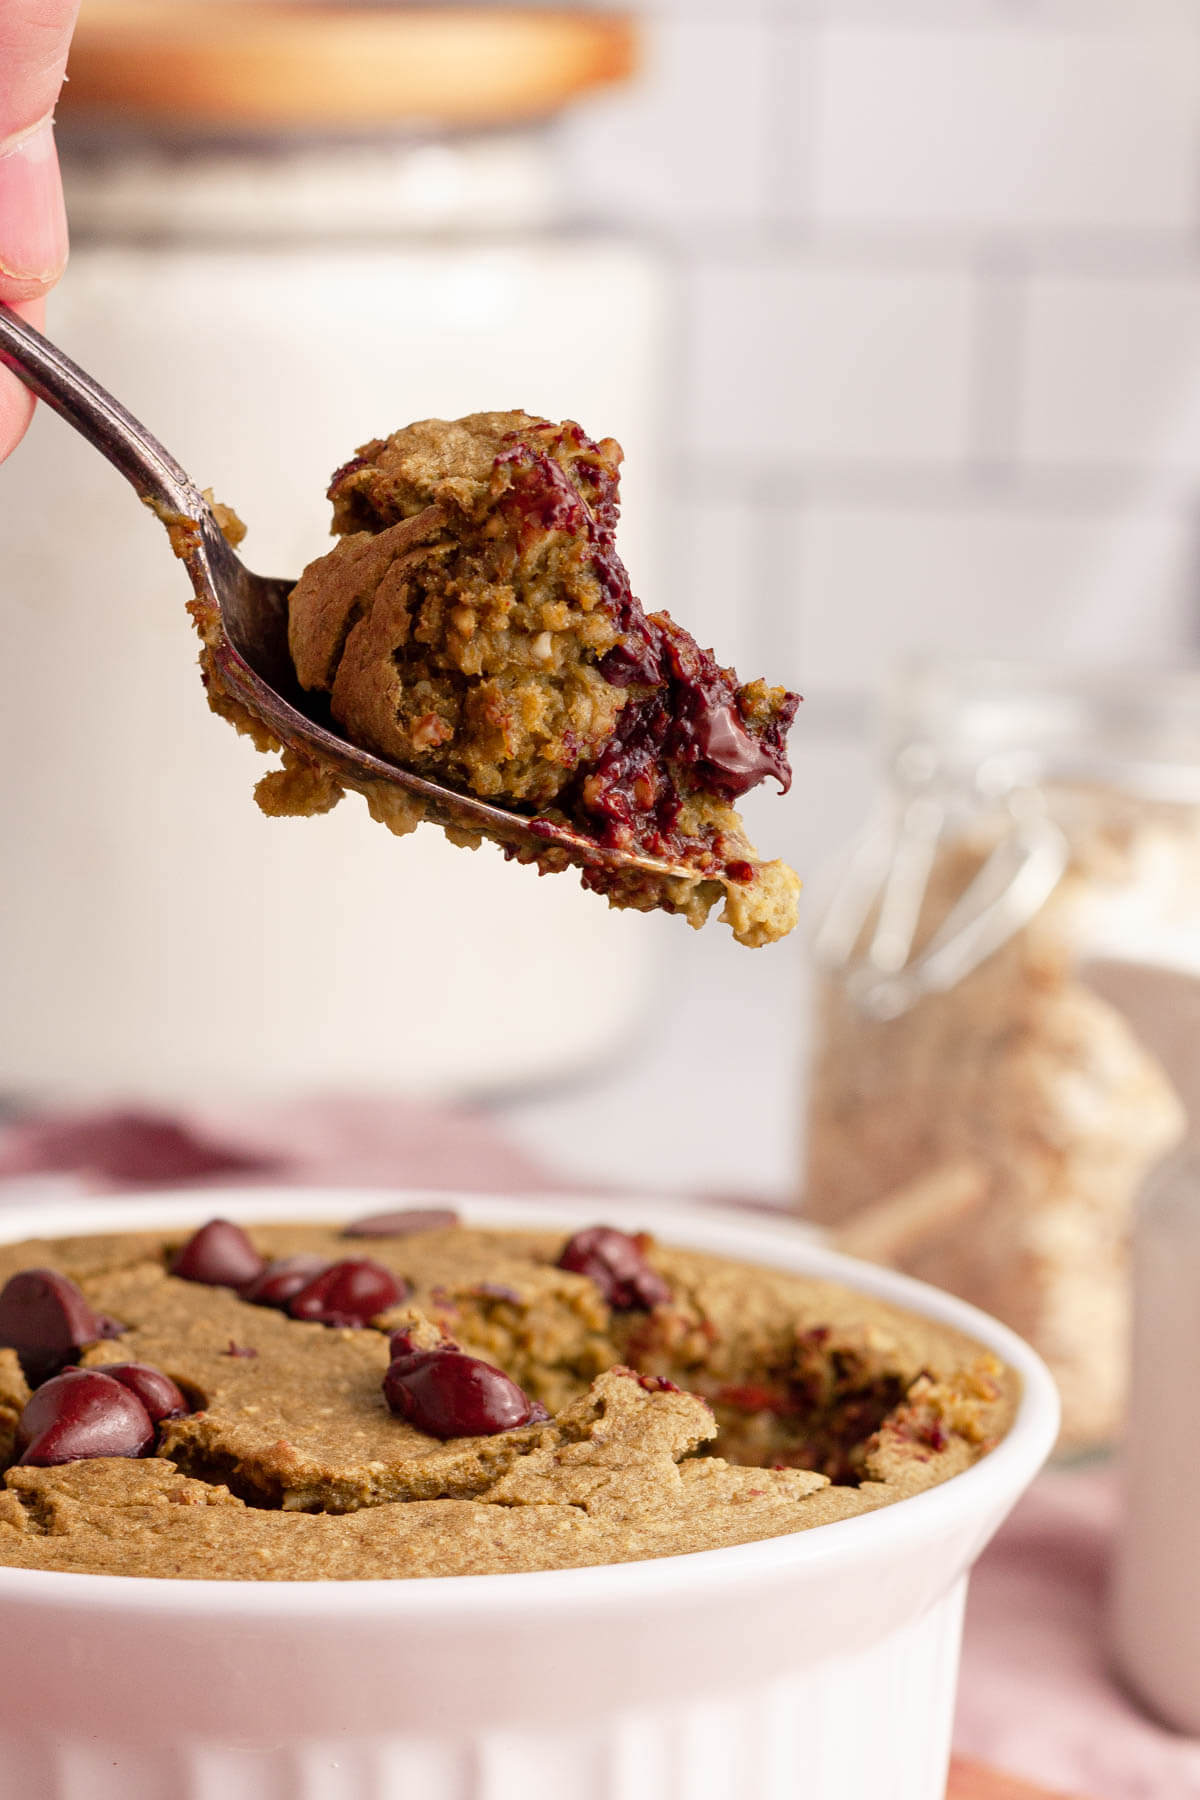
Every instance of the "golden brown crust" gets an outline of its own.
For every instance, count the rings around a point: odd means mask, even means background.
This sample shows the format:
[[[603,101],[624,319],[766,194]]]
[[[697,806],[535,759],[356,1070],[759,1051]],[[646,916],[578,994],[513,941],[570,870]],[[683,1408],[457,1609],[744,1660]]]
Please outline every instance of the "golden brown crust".
[[[172,1240],[149,1233],[25,1243],[0,1249],[0,1281],[27,1266],[55,1266],[127,1330],[83,1352],[86,1366],[146,1361],[176,1379],[196,1410],[164,1427],[156,1457],[10,1469],[0,1513],[0,1563],[138,1574],[309,1579],[552,1568],[680,1553],[808,1528],[904,1498],[969,1466],[1007,1426],[1016,1399],[1014,1379],[961,1335],[833,1285],[689,1251],[646,1247],[670,1297],[651,1311],[613,1312],[593,1280],[557,1266],[565,1233],[446,1228],[404,1238],[345,1239],[331,1226],[252,1227],[263,1255],[371,1256],[410,1282],[412,1293],[371,1329],[332,1330],[166,1274]],[[389,1329],[404,1326],[420,1345],[451,1335],[469,1353],[501,1366],[556,1416],[494,1436],[436,1440],[391,1414],[381,1395]],[[8,1385],[23,1404],[19,1371]]]
[[[522,465],[506,458],[530,445],[560,474],[563,504],[582,506],[595,468],[615,482],[620,450],[516,412],[420,422],[362,449],[331,486],[339,545],[305,570],[290,599],[289,644],[301,685],[329,693],[332,714],[354,741],[423,775],[489,798],[541,807],[558,796],[577,770],[597,756],[629,694],[602,678],[597,663],[620,639],[619,625],[605,605],[588,537],[577,529],[528,529],[524,517],[504,512]]]
[[[784,936],[795,924],[799,883],[782,862],[764,863],[747,839],[732,800],[769,774],[785,785],[790,776],[783,745],[797,697],[761,681],[741,684],[664,614],[644,614],[614,546],[621,447],[608,438],[594,443],[571,421],[557,425],[518,411],[421,422],[365,445],[332,479],[336,547],[307,568],[289,598],[289,645],[301,686],[327,698],[332,716],[353,742],[429,780],[527,814],[601,847],[674,868],[620,867],[526,839],[514,852],[548,872],[582,860],[585,882],[616,905],[681,912],[696,926],[719,901],[739,941],[755,946]],[[306,811],[309,791],[323,803],[327,782],[266,782],[259,799],[271,812]]]
[[[292,654],[303,685],[324,695],[352,738],[440,785],[427,795],[368,777],[306,741],[283,743],[259,715],[203,580],[189,608],[202,641],[200,664],[210,706],[265,753],[282,752],[282,766],[261,777],[254,796],[267,816],[309,816],[330,811],[350,789],[363,795],[372,816],[400,836],[428,819],[464,848],[492,838],[510,858],[550,873],[580,868],[583,883],[618,907],[679,913],[698,929],[716,904],[738,941],[754,948],[785,936],[796,924],[800,881],[784,863],[760,859],[729,799],[769,773],[785,785],[790,777],[783,744],[798,697],[759,681],[741,686],[665,614],[643,614],[612,543],[620,449],[611,439],[594,444],[578,429],[511,413],[423,423],[368,445],[336,475],[331,490],[344,543],[305,572],[292,597]],[[164,515],[177,554],[192,564],[198,537],[195,519]],[[501,805],[477,826],[458,793]],[[243,535],[240,520],[212,503],[231,543]],[[625,672],[600,668],[614,654]]]

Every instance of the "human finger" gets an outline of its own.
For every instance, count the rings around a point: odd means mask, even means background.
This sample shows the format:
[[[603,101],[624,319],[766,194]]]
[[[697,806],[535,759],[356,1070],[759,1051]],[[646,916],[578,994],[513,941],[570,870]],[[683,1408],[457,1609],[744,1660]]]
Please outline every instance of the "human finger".
[[[0,0],[0,238],[0,300],[25,300],[44,293],[60,276],[67,257],[67,225],[53,131],[53,110],[62,82],[79,0]]]
[[[29,424],[34,406],[33,396],[17,378],[4,369],[0,369],[0,462],[19,444]],[[43,325],[45,305],[42,299],[16,302],[14,309],[39,328]]]

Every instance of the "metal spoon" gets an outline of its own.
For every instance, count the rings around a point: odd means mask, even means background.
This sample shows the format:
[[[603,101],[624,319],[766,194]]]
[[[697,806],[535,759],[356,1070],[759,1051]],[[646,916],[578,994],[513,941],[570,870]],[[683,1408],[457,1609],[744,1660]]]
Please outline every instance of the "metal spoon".
[[[533,854],[563,863],[697,880],[697,870],[602,846],[556,822],[528,817],[431,782],[355,746],[305,710],[313,704],[296,682],[287,643],[287,600],[295,579],[258,576],[246,568],[227,541],[207,500],[179,464],[135,418],[56,346],[0,302],[0,361],[122,473],[167,529],[175,553],[186,565],[195,595],[192,610],[219,683],[284,745],[318,761],[349,787],[363,792],[387,782],[421,803],[426,818],[445,827],[487,834],[528,859]]]

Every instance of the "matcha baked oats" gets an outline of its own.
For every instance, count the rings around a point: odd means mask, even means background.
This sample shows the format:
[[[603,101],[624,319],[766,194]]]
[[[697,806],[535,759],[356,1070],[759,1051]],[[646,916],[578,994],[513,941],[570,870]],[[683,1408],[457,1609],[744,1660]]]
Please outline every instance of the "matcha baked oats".
[[[449,1213],[387,1214],[349,1226],[207,1224],[189,1238],[148,1232],[25,1242],[0,1248],[0,1563],[23,1567],[165,1577],[257,1579],[386,1578],[549,1569],[671,1555],[777,1536],[875,1509],[948,1479],[974,1462],[1008,1429],[1016,1378],[967,1337],[830,1283],[657,1244],[600,1226],[576,1233],[464,1227]]]
[[[796,922],[798,879],[783,863],[763,861],[748,840],[734,802],[769,776],[786,792],[792,778],[785,745],[799,697],[758,679],[744,684],[665,613],[647,614],[615,549],[621,446],[518,411],[420,422],[362,447],[329,486],[337,546],[307,567],[289,599],[289,649],[301,689],[353,743],[417,775],[535,821],[535,836],[494,831],[506,853],[550,871],[577,864],[585,884],[619,906],[680,912],[698,927],[717,901],[739,940],[755,946],[784,936]],[[256,791],[264,810],[277,814],[325,811],[341,797],[346,781],[319,758],[293,749]],[[396,831],[412,829],[429,810],[394,791],[366,793],[373,811]],[[214,705],[237,718],[210,663],[207,673]],[[478,833],[450,827],[455,842],[478,843]]]

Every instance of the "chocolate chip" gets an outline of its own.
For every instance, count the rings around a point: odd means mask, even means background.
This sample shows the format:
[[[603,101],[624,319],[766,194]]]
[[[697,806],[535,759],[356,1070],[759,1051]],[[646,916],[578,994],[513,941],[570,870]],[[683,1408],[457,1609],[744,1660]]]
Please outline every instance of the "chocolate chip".
[[[18,1442],[25,1446],[19,1461],[23,1465],[46,1466],[95,1457],[139,1457],[154,1444],[154,1425],[141,1399],[128,1387],[100,1370],[70,1369],[43,1384],[24,1409],[18,1423]]]
[[[613,1228],[597,1226],[576,1233],[568,1240],[557,1262],[559,1268],[585,1275],[594,1282],[613,1311],[648,1310],[671,1299],[670,1290],[660,1275],[651,1268],[634,1238]]]
[[[392,1338],[393,1358],[384,1378],[383,1389],[389,1408],[421,1431],[443,1440],[463,1436],[493,1435],[549,1418],[542,1404],[532,1400],[503,1371],[448,1344],[428,1351],[404,1347],[409,1343],[406,1333],[397,1333]]]
[[[292,1317],[336,1327],[363,1327],[379,1314],[406,1298],[409,1285],[381,1265],[366,1259],[339,1261],[322,1270],[287,1301],[287,1309]]]
[[[197,1230],[174,1256],[169,1265],[170,1273],[180,1278],[205,1285],[223,1286],[239,1289],[256,1279],[263,1271],[264,1261],[240,1226],[216,1217]]]
[[[242,1299],[255,1304],[285,1309],[290,1299],[329,1266],[323,1258],[313,1255],[295,1255],[267,1262],[258,1277],[240,1290]]]
[[[170,1377],[152,1366],[139,1363],[127,1363],[116,1365],[105,1365],[100,1372],[118,1381],[136,1395],[142,1403],[153,1423],[187,1415],[192,1409],[182,1391]]]
[[[692,727],[693,740],[701,756],[709,766],[721,789],[731,798],[741,797],[768,776],[779,772],[780,752],[773,744],[761,742],[751,736],[733,704],[715,705],[710,703],[698,711]]]
[[[74,1283],[51,1269],[33,1268],[12,1276],[0,1292],[0,1345],[15,1349],[27,1380],[35,1387],[73,1360],[84,1345],[119,1334],[123,1328],[115,1321],[95,1313]]]
[[[343,1227],[341,1235],[345,1237],[396,1237],[452,1228],[460,1224],[459,1215],[454,1211],[443,1209],[410,1209],[365,1216]]]

